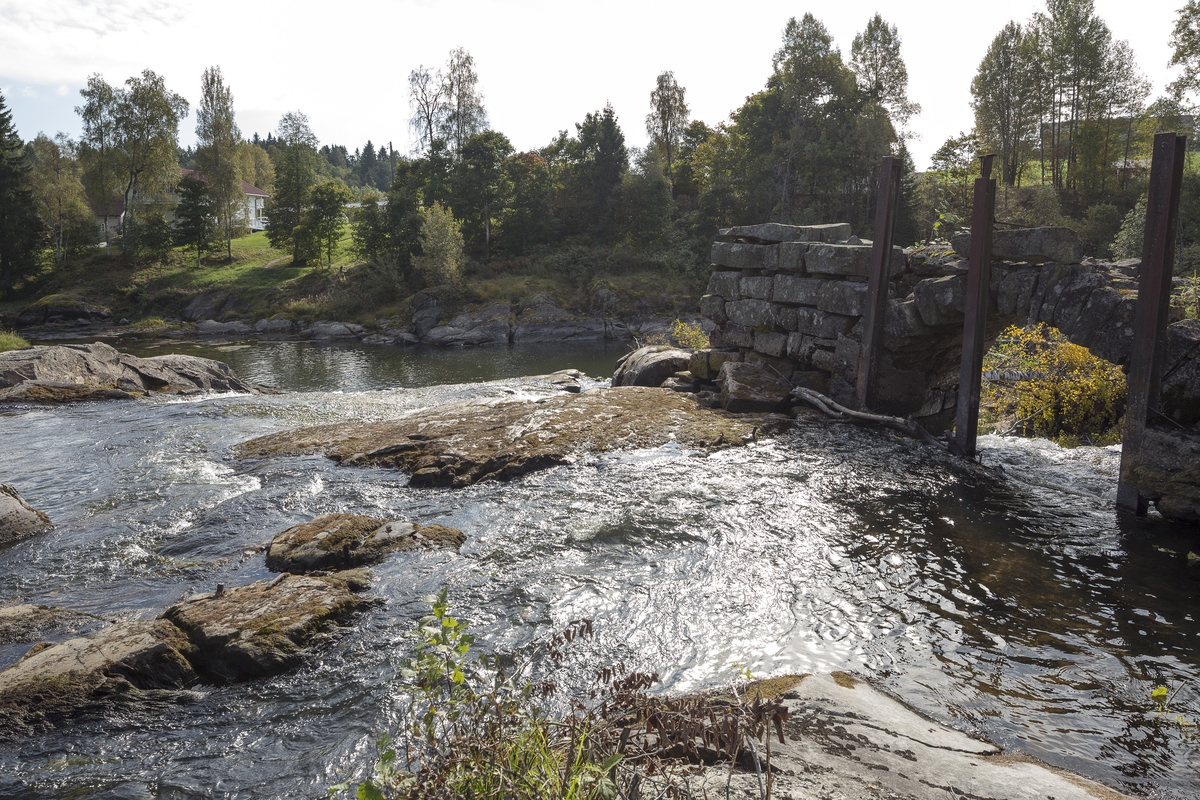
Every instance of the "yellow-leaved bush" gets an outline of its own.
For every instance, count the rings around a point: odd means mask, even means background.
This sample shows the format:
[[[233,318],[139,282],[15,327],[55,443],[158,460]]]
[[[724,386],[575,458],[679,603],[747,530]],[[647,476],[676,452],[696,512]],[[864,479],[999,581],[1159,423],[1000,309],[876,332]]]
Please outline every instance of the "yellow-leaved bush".
[[[1094,356],[1085,348],[1071,343],[1058,330],[1040,323],[1026,328],[1011,326],[1003,332],[984,360],[984,379],[981,395],[984,416],[993,420],[997,432],[1046,437],[1065,445],[1114,443],[1120,440],[1119,425],[1126,401],[1126,378],[1120,367]]]

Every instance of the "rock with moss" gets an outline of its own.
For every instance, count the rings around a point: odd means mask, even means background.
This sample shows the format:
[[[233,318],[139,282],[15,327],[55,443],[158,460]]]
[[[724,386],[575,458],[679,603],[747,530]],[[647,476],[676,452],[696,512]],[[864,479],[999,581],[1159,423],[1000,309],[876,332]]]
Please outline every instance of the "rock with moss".
[[[458,530],[438,525],[425,526],[400,520],[387,521],[373,517],[350,514],[332,514],[319,517],[309,522],[293,526],[275,536],[266,555],[266,565],[271,571],[301,574],[318,571],[341,570],[378,563],[393,552],[426,548],[458,548],[465,540],[465,536]]]
[[[293,668],[301,662],[306,648],[321,634],[346,621],[354,614],[370,605],[371,601],[355,591],[363,587],[358,575],[350,579],[336,576],[298,576],[285,573],[272,580],[191,597],[167,609],[161,617],[182,629],[195,648],[192,661],[201,672],[216,679],[231,681],[273,675]]]
[[[693,395],[649,387],[614,387],[532,400],[510,401],[495,400],[460,402],[422,410],[391,421],[338,423],[281,432],[252,440],[235,447],[236,455],[255,458],[319,453],[345,465],[395,468],[409,474],[411,486],[467,486],[487,478],[507,479],[568,462],[573,456],[612,449],[652,447],[674,442],[688,448],[709,449],[738,446],[760,434],[774,432],[792,423],[785,416],[736,416],[701,406]]]
[[[17,317],[16,324],[20,327],[60,323],[74,324],[100,322],[111,319],[111,313],[108,309],[89,303],[81,298],[69,295],[57,294],[43,297],[24,309]]]
[[[676,373],[687,369],[692,354],[688,351],[665,345],[651,345],[639,349],[622,358],[618,363],[612,379],[612,386],[637,386],[658,387]]]
[[[46,514],[31,507],[20,495],[15,488],[7,484],[0,484],[0,546],[8,544],[35,535],[52,527],[52,522]]]
[[[259,393],[266,388],[243,381],[224,363],[199,357],[176,354],[142,358],[123,353],[103,342],[84,345],[40,346],[0,353],[0,402],[71,402],[80,400],[128,398],[136,395],[154,393],[184,394],[205,391]]]
[[[105,706],[119,700],[136,700],[155,690],[180,690],[194,683],[197,676],[188,658],[194,649],[181,630],[169,622],[160,619],[123,622],[112,625],[91,636],[73,638],[45,647],[35,646],[17,663],[0,672],[0,731],[18,733],[80,710]]]
[[[79,633],[83,630],[100,625],[102,620],[94,615],[62,608],[29,604],[19,604],[0,607],[0,645],[4,645],[37,642],[51,636],[58,636],[71,633]]]

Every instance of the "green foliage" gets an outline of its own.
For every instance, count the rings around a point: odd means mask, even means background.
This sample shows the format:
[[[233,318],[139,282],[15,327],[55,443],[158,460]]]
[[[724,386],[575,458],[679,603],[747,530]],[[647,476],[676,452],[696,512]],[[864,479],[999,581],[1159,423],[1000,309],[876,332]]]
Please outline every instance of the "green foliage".
[[[1126,400],[1126,378],[1118,366],[1094,357],[1084,348],[1070,342],[1058,331],[1040,323],[1023,329],[1013,326],[1005,330],[985,358],[983,367],[986,379],[981,394],[981,403],[995,420],[1012,432],[1054,439],[1065,446],[1086,441],[1105,444],[1119,440],[1119,424]]]
[[[217,231],[217,223],[208,184],[192,176],[186,176],[181,180],[179,188],[180,202],[176,210],[176,222],[174,234],[178,244],[192,247],[195,251],[197,268],[203,254],[211,248]]]
[[[309,126],[307,117],[302,112],[287,112],[280,120],[276,147],[275,170],[276,191],[267,202],[266,213],[268,218],[267,235],[273,247],[283,250],[292,249],[294,264],[304,264],[319,252],[316,236],[311,228],[305,225],[304,214],[309,210],[311,190],[316,180],[317,140]]]
[[[320,184],[312,190],[310,200],[311,206],[305,213],[303,226],[309,231],[319,247],[325,253],[327,266],[331,266],[346,220],[345,205],[351,201],[351,192],[339,179]]]
[[[14,350],[26,348],[30,346],[28,342],[11,330],[0,330],[0,352],[4,352]]]
[[[414,268],[427,284],[433,286],[446,285],[454,287],[459,284],[463,259],[463,240],[460,224],[454,217],[452,211],[435,202],[424,210],[420,234],[421,254],[414,259]]]
[[[173,232],[162,211],[150,206],[127,216],[124,226],[122,256],[129,264],[140,265],[166,261],[173,245]]]
[[[1111,247],[1112,254],[1115,259],[1141,258],[1143,249],[1147,209],[1147,202],[1145,198],[1141,198],[1134,207],[1125,216],[1118,231]]]
[[[709,347],[709,336],[697,325],[683,322],[678,318],[672,323],[671,332],[671,339],[675,345],[692,350],[699,350]]]
[[[7,296],[18,284],[31,278],[39,272],[38,254],[45,237],[45,229],[38,215],[30,180],[30,167],[24,151],[23,142],[17,134],[12,115],[0,93],[0,297]]]

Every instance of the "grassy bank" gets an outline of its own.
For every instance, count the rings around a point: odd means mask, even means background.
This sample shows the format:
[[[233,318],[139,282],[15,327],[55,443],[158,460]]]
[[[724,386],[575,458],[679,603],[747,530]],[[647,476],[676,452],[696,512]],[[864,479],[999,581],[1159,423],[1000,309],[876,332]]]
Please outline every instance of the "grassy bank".
[[[164,262],[137,266],[126,263],[116,248],[109,257],[101,251],[47,272],[18,296],[0,304],[0,315],[11,321],[21,310],[44,296],[67,295],[110,308],[114,320],[125,318],[146,328],[180,318],[188,304],[204,294],[220,298],[211,317],[252,320],[277,317],[303,321],[334,319],[371,326],[380,320],[407,316],[407,301],[420,286],[407,283],[386,270],[357,260],[349,254],[349,235],[344,237],[331,265],[292,265],[290,255],[271,248],[263,232],[233,240],[233,259],[220,252],[204,259],[197,267],[193,250],[175,248]],[[468,264],[458,287],[439,289],[446,313],[500,302],[519,303],[547,294],[564,307],[580,313],[601,312],[611,316],[676,314],[694,310],[707,276],[681,274],[650,257],[619,248],[572,248],[522,259]]]
[[[0,330],[0,352],[3,352],[25,348],[30,346],[28,342],[12,331]]]

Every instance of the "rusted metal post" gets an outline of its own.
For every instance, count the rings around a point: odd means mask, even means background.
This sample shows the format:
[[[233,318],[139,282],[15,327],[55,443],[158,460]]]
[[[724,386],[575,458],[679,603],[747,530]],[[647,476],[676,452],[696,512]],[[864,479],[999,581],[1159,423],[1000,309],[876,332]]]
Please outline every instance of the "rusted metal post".
[[[857,374],[857,398],[859,409],[867,410],[875,404],[880,359],[883,341],[888,297],[888,285],[895,229],[895,223],[899,200],[902,160],[890,156],[883,158],[879,181],[872,258],[869,277],[867,304],[863,319],[864,325]]]
[[[955,441],[959,449],[969,458],[976,454],[977,431],[988,301],[989,297],[992,239],[996,190],[996,181],[990,177],[994,155],[984,155],[981,160],[981,177],[975,180],[968,271],[965,294],[963,343],[958,391]]]
[[[1128,395],[1122,433],[1122,454],[1117,496],[1117,506],[1144,515],[1147,509],[1147,499],[1141,495],[1131,479],[1141,451],[1149,414],[1159,409],[1162,373],[1182,179],[1185,157],[1186,137],[1171,132],[1155,135],[1141,267],[1139,275],[1139,290],[1134,322],[1134,338],[1127,381]]]

